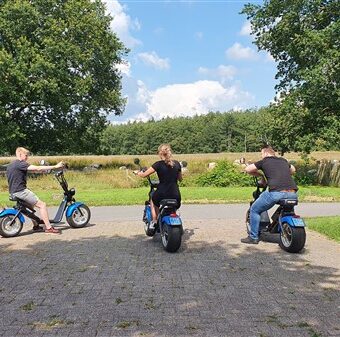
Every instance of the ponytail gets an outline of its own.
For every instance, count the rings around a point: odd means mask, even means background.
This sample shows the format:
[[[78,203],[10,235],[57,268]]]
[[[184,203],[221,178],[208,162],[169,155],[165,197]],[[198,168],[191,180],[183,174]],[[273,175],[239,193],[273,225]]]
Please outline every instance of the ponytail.
[[[172,158],[172,152],[171,148],[169,144],[161,144],[158,148],[158,153],[163,160],[164,160],[167,165],[172,167],[174,166],[174,162]]]

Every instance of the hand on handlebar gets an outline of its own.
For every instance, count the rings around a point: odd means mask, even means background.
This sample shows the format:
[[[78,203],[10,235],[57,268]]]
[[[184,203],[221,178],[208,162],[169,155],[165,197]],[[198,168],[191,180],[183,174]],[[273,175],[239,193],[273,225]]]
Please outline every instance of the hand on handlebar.
[[[55,165],[55,169],[57,169],[62,168],[62,169],[66,166],[64,162],[62,161],[60,162],[59,163]]]

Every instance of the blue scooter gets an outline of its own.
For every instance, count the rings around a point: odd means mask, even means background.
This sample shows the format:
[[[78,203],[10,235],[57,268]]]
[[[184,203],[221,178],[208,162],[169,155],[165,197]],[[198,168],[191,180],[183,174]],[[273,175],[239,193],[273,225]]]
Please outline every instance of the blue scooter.
[[[159,183],[159,180],[151,180],[149,176],[147,178],[150,188],[148,195],[148,200],[145,201],[145,205],[143,213],[144,230],[147,236],[153,237],[157,231],[160,233],[163,247],[167,252],[176,252],[180,248],[182,236],[184,231],[182,221],[179,215],[177,214],[178,204],[176,199],[165,199],[161,200],[157,222],[154,229],[149,227],[152,220],[151,208],[150,203],[152,195],[157,188]],[[140,162],[137,157],[133,162],[138,165],[141,171],[146,170],[140,166]]]
[[[278,203],[279,206],[273,214],[270,221],[270,219],[267,211],[261,213],[260,226],[260,238],[265,236],[268,234],[279,234],[279,246],[284,250],[291,253],[298,253],[303,249],[306,241],[305,223],[301,217],[295,214],[294,208],[298,203],[298,201],[294,199],[281,199]],[[253,193],[254,200],[250,202],[250,206],[259,197],[261,193],[266,190],[266,186],[260,183],[257,177],[253,177],[256,186],[256,190]],[[246,228],[249,236],[250,232],[250,207],[249,208],[246,215]]]
[[[73,188],[69,189],[63,171],[59,171],[54,174],[64,192],[64,196],[53,220],[49,220],[53,224],[60,223],[66,211],[66,220],[69,225],[74,228],[81,228],[87,225],[91,216],[91,212],[87,205],[81,202],[76,202],[74,197],[75,193],[75,189]],[[17,198],[13,198],[10,196],[9,200],[17,202],[13,208],[8,208],[1,211],[0,216],[0,235],[7,238],[17,236],[21,232],[25,220],[24,216],[25,216],[31,219],[34,226],[37,226],[43,223],[42,219],[37,216],[33,207],[22,200]]]

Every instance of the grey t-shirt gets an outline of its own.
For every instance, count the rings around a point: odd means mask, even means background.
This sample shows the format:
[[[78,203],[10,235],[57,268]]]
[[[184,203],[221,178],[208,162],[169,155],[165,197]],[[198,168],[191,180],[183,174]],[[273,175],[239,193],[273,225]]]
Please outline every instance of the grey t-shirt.
[[[12,194],[23,190],[27,188],[27,168],[31,165],[25,161],[21,161],[17,159],[7,166],[7,177],[9,188],[9,193]]]

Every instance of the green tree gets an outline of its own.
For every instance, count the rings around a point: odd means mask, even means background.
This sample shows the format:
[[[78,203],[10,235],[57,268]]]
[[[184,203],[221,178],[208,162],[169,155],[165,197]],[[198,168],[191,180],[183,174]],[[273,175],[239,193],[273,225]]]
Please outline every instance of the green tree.
[[[336,0],[268,0],[262,5],[246,4],[242,11],[250,20],[255,41],[259,49],[268,51],[278,63],[278,71],[276,77],[280,81],[276,88],[280,94],[280,98],[276,105],[270,108],[273,117],[268,125],[270,133],[277,145],[283,149],[309,151],[314,148],[322,146],[327,149],[340,142],[339,118],[340,94],[339,88],[340,70],[340,24],[339,20],[340,10],[340,3]],[[278,123],[281,128],[282,141],[277,137]],[[294,130],[294,134],[289,130],[291,126]],[[287,139],[292,136],[297,140]]]
[[[105,14],[105,6],[98,0],[1,0],[0,8],[0,124],[10,128],[1,134],[2,151],[12,151],[19,144],[29,147],[32,151],[48,153],[83,153],[96,152],[99,144],[99,136],[106,124],[106,117],[108,113],[121,114],[126,101],[121,97],[121,76],[116,66],[122,62],[127,50],[110,28],[111,17]]]

